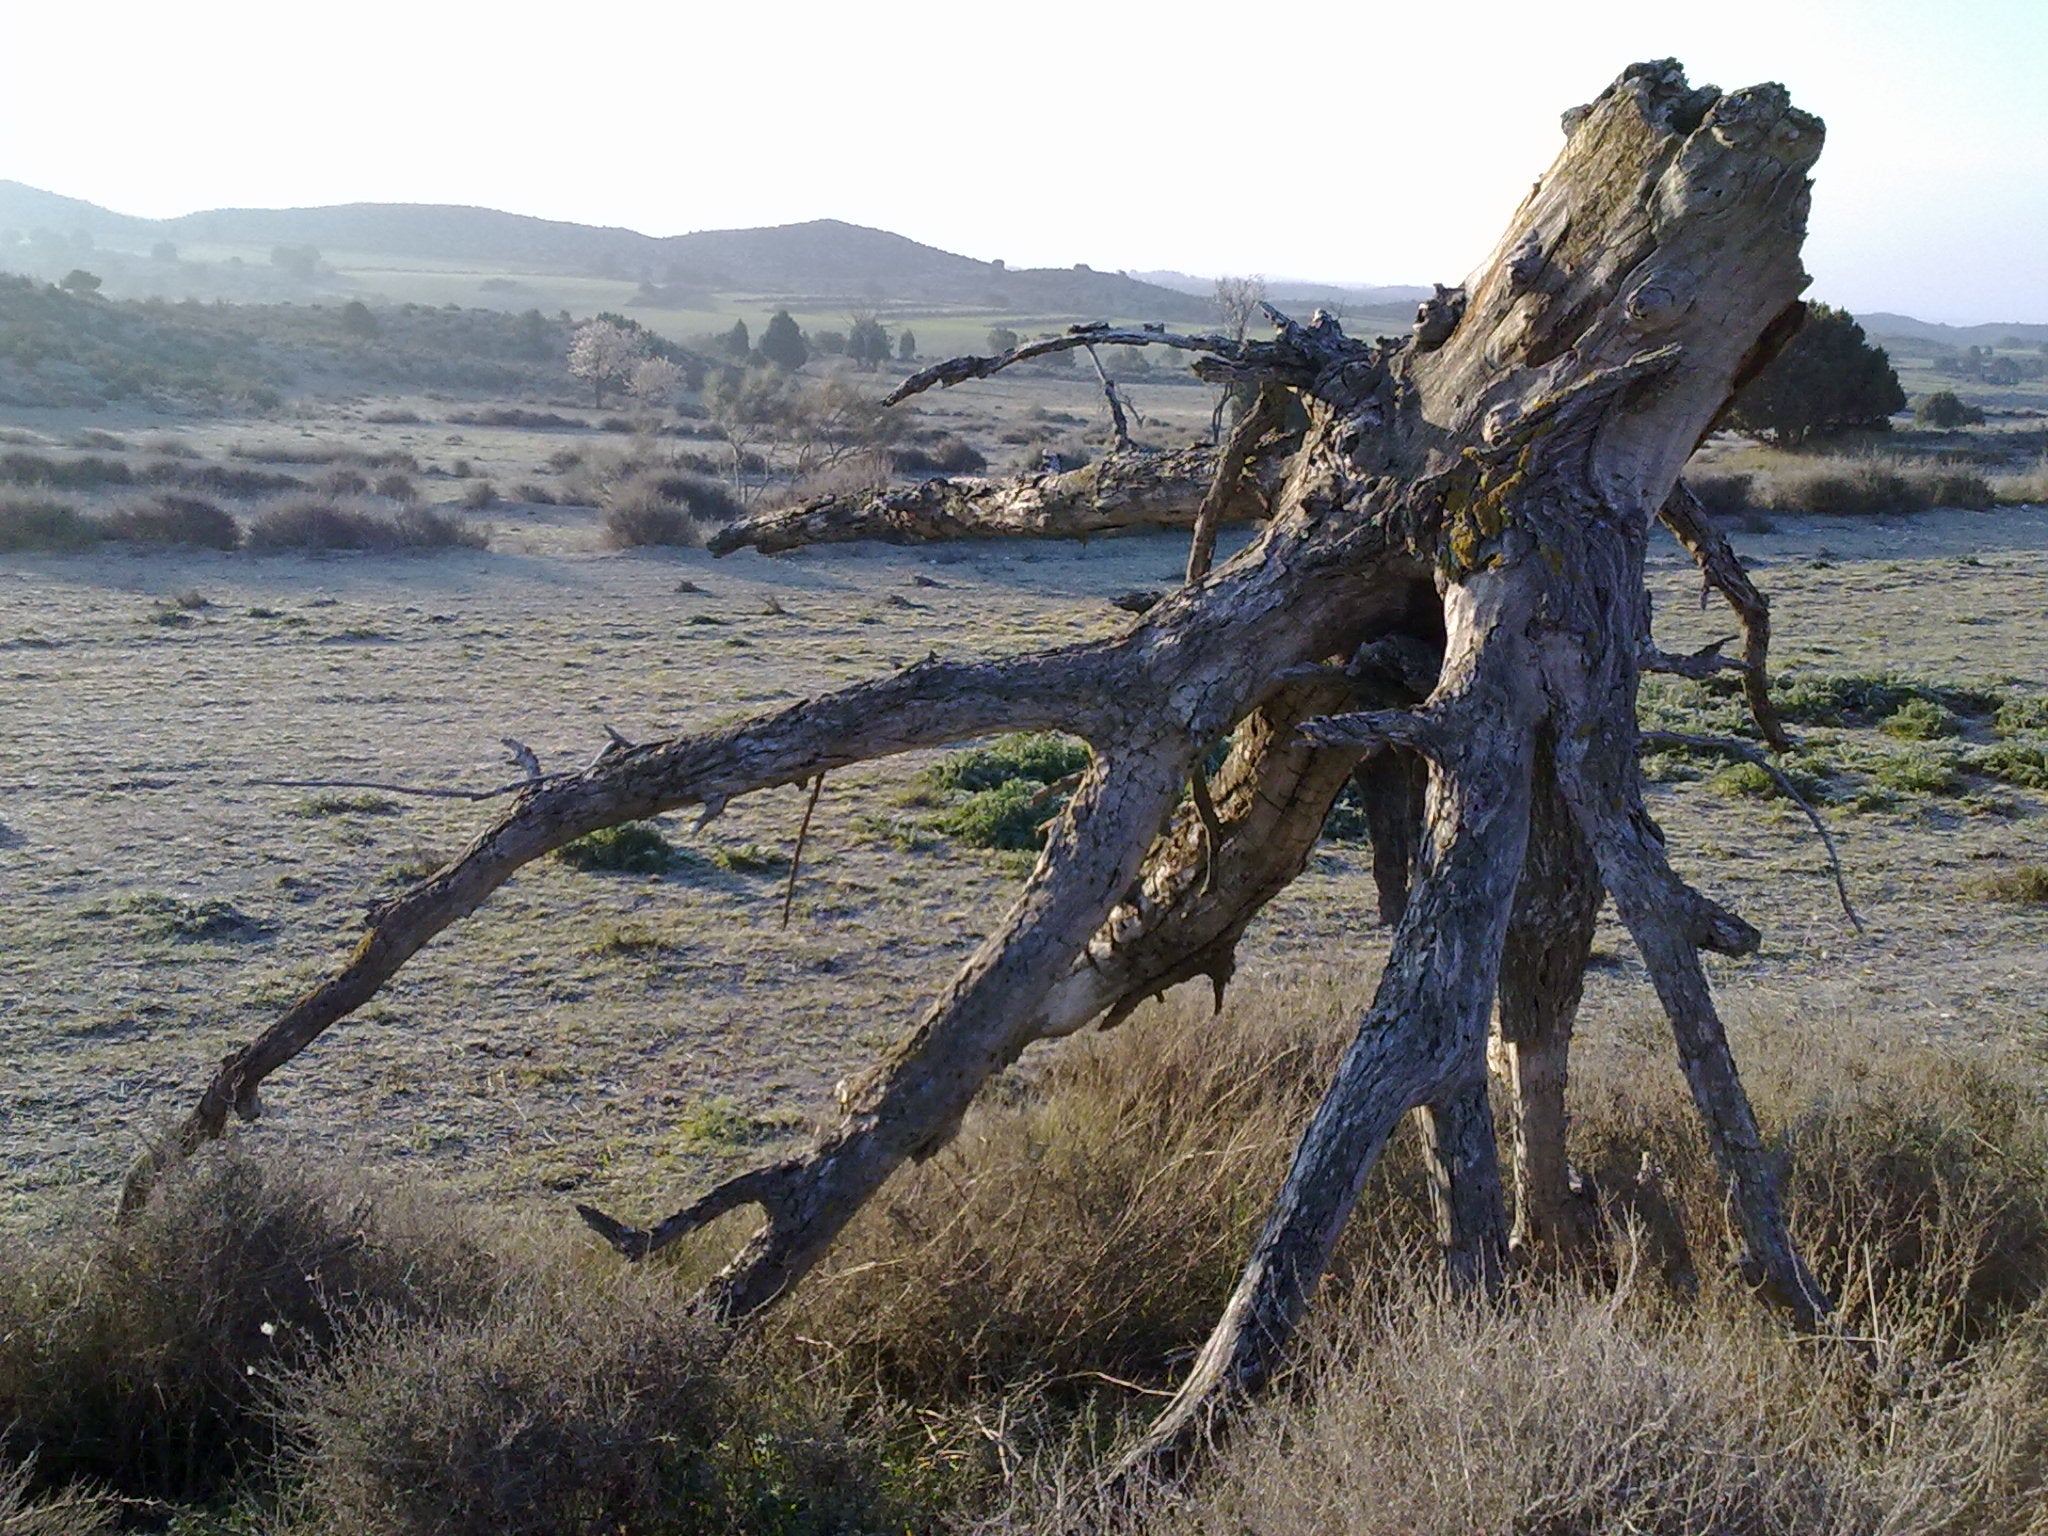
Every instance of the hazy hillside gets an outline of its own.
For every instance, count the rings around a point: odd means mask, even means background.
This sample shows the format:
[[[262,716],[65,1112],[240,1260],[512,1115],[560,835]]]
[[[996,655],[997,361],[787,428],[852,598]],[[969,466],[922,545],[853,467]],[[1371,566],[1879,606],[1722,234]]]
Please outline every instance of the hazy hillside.
[[[1026,312],[1197,322],[1214,315],[1207,298],[1083,267],[1021,271],[947,252],[888,232],[830,220],[758,229],[707,231],[660,239],[624,229],[599,228],[472,207],[394,204],[356,204],[294,209],[218,209],[160,221],[133,218],[16,183],[0,181],[0,228],[25,243],[0,254],[0,267],[27,267],[41,275],[59,275],[64,265],[118,252],[139,256],[160,240],[182,246],[245,247],[261,255],[278,246],[312,246],[326,254],[468,264],[487,271],[603,277],[698,289],[850,300],[982,306]],[[114,291],[126,286],[109,272]]]
[[[2011,322],[1958,326],[1922,321],[1911,317],[1884,312],[1873,312],[1856,316],[1867,333],[1875,338],[1896,337],[1963,348],[1972,345],[1992,347],[2008,343],[2007,338],[2016,338],[2029,346],[2048,342],[2048,324]]]

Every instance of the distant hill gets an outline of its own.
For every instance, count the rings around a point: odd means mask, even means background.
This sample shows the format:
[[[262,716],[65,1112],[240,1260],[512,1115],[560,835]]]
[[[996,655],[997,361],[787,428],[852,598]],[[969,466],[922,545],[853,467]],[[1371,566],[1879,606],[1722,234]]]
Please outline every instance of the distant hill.
[[[1971,345],[1995,346],[2012,337],[2032,346],[2048,341],[2048,324],[2016,322],[1958,326],[1922,321],[1911,317],[1884,312],[1871,312],[1856,317],[1868,335],[1879,340],[1890,337],[1945,344],[1960,349]]]
[[[665,238],[461,206],[368,203],[292,209],[217,209],[160,221],[134,218],[13,182],[0,181],[0,229],[86,254],[94,244],[141,253],[158,241],[265,248],[310,245],[326,253],[471,264],[490,271],[605,277],[666,286],[802,298],[979,306],[1022,313],[1062,313],[1115,319],[1202,322],[1215,315],[1207,298],[1080,266],[1069,269],[1012,269],[937,249],[885,231],[829,220],[747,230],[706,231]]]

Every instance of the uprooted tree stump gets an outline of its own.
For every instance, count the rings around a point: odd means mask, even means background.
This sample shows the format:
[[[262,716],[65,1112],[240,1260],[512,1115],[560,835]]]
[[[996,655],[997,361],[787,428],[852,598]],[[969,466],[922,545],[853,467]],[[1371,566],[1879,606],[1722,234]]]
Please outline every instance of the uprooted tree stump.
[[[1375,1160],[1404,1114],[1419,1112],[1452,1275],[1478,1288],[1501,1274],[1512,1243],[1488,1100],[1487,1046],[1496,1018],[1515,1114],[1516,1241],[1537,1248],[1569,1235],[1563,1140],[1566,1052],[1598,907],[1610,895],[1654,982],[1728,1191],[1747,1276],[1805,1327],[1830,1309],[1787,1234],[1778,1163],[1759,1135],[1702,968],[1701,951],[1749,952],[1756,930],[1677,878],[1643,801],[1634,699],[1644,669],[1742,668],[1762,699],[1762,605],[1732,556],[1674,489],[1682,464],[1732,395],[1798,324],[1808,180],[1823,129],[1773,84],[1727,94],[1692,87],[1669,61],[1632,67],[1591,105],[1566,115],[1567,144],[1468,285],[1426,305],[1411,338],[1363,344],[1323,316],[1254,342],[1089,328],[994,359],[961,358],[911,379],[898,394],[964,381],[1061,345],[1164,344],[1197,353],[1199,374],[1298,401],[1308,424],[1296,435],[1258,425],[1174,476],[1170,500],[1192,520],[1253,495],[1268,519],[1250,548],[1165,598],[1115,638],[992,663],[935,660],[741,724],[608,752],[581,772],[535,776],[494,824],[440,871],[377,910],[348,961],[221,1067],[173,1143],[136,1165],[123,1204],[142,1202],[162,1165],[258,1113],[258,1086],[525,863],[597,829],[691,805],[714,817],[732,797],[888,755],[1006,731],[1057,729],[1086,739],[1094,758],[1013,907],[914,1028],[865,1075],[842,1085],[837,1121],[801,1154],[739,1175],[649,1228],[583,1213],[622,1253],[637,1259],[745,1204],[766,1218],[703,1294],[709,1312],[734,1324],[769,1306],[804,1275],[893,1170],[944,1145],[985,1083],[1033,1042],[1118,1020],[1142,999],[1196,977],[1224,987],[1246,924],[1303,869],[1333,801],[1356,772],[1368,791],[1383,912],[1398,919],[1376,996],[1308,1129],[1213,1336],[1126,1470],[1171,1467],[1228,1406],[1269,1379]],[[1652,648],[1643,566],[1649,522],[1662,512],[1753,622],[1745,658],[1661,658]],[[1045,506],[1044,484],[990,492],[989,504]],[[1202,763],[1225,737],[1230,751],[1211,783]]]

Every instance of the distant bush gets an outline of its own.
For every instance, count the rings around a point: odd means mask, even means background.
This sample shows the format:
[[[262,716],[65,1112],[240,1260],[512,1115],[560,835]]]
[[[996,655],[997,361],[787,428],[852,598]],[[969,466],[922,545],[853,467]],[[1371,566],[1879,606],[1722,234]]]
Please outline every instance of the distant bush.
[[[372,488],[374,494],[382,498],[408,504],[416,502],[419,494],[416,486],[409,476],[398,472],[392,472],[379,476]]]
[[[307,488],[304,481],[290,474],[214,464],[188,464],[165,461],[149,464],[140,476],[147,484],[173,487],[240,499]]]
[[[166,492],[146,502],[121,507],[96,519],[106,537],[139,543],[180,544],[232,551],[241,544],[241,530],[235,518],[217,505],[202,498]]]
[[[612,548],[655,546],[700,547],[708,533],[741,515],[743,508],[723,485],[702,476],[674,470],[644,469],[615,484],[605,494],[604,534]]]
[[[135,482],[135,475],[124,461],[88,455],[67,459],[20,451],[0,453],[0,483],[44,486],[55,489],[88,490],[111,485],[129,486]]]
[[[1974,890],[1982,899],[2027,905],[2048,904],[2048,866],[2025,865],[1983,877],[1974,883]]]
[[[75,552],[95,546],[101,538],[100,528],[68,504],[51,498],[0,493],[0,552]]]
[[[1704,471],[1685,473],[1685,482],[1709,513],[1718,517],[1736,516],[1754,510],[1753,490],[1756,478],[1753,474]]]
[[[1924,397],[1915,407],[1915,419],[1924,424],[1943,429],[1952,429],[1963,426],[1982,424],[1986,416],[1981,408],[1965,403],[1951,390],[1943,389]]]
[[[904,446],[888,450],[894,470],[905,473],[979,474],[986,472],[988,465],[986,457],[962,439],[952,434],[942,434],[929,444]]]
[[[445,420],[452,425],[516,428],[531,430],[583,430],[589,425],[586,421],[557,413],[514,407],[493,407],[470,411],[451,412]]]
[[[487,479],[468,485],[459,499],[459,505],[467,511],[481,511],[497,504],[500,498],[496,487]]]
[[[258,515],[247,530],[246,545],[252,551],[314,550],[387,552],[391,551],[487,547],[487,535],[466,525],[457,517],[425,509],[409,508],[393,516],[337,505],[313,497],[274,505]]]
[[[1985,510],[1999,499],[1990,482],[1973,470],[1952,464],[1913,462],[1897,455],[1787,457],[1764,471],[1731,473],[1708,470],[1686,475],[1686,481],[1710,512],[1725,519],[1756,511],[1836,515],[1892,515],[1916,513],[1939,507]]]
[[[354,468],[337,465],[328,468],[313,480],[313,490],[327,496],[359,496],[369,493],[370,483],[366,476]]]
[[[365,414],[364,421],[374,424],[399,425],[416,425],[422,423],[422,418],[415,412],[406,408],[389,407],[378,409]]]

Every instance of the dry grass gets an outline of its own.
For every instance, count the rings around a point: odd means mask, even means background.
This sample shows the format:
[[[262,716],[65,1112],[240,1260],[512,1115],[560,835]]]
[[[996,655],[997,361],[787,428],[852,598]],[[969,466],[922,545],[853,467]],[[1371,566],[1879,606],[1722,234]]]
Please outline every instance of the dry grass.
[[[645,1271],[500,1229],[486,1252],[473,1222],[265,1171],[228,1148],[184,1173],[138,1229],[0,1271],[0,1417],[13,1422],[3,1449],[47,1497],[82,1479],[156,1498],[238,1500],[297,1530],[357,1536],[576,1530],[806,1532],[932,1528],[973,1519],[1032,1530],[1085,1497],[1103,1450],[1152,1405],[1126,1385],[1170,1382],[1208,1329],[1360,1001],[1333,989],[1279,994],[1249,985],[1212,1021],[1193,1005],[1152,1009],[1114,1033],[1075,1042],[971,1117],[951,1148],[899,1177],[761,1334],[729,1353],[682,1302],[717,1241]],[[1626,1037],[1590,1054],[1578,1085],[1575,1160],[1600,1184],[1647,1158],[1660,1168],[1697,1265],[1671,1269],[1623,1222],[1588,1266],[1556,1282],[1524,1282],[1496,1309],[1446,1300],[1430,1266],[1418,1175],[1404,1135],[1368,1189],[1295,1374],[1148,1529],[1271,1536],[1488,1533],[2017,1533],[2048,1490],[2048,1121],[2028,1091],[2000,1073],[1847,1033],[1822,1041],[1766,1027],[1742,1042],[1761,1116],[1791,1156],[1798,1232],[1842,1304],[1843,1343],[1791,1340],[1728,1273],[1722,1200],[1678,1078]]]
[[[1908,514],[1943,507],[1983,510],[2002,498],[1989,481],[1970,467],[1881,455],[1758,454],[1759,468],[1752,471],[1703,470],[1687,477],[1710,510],[1725,517],[1760,512],[1854,515]]]

